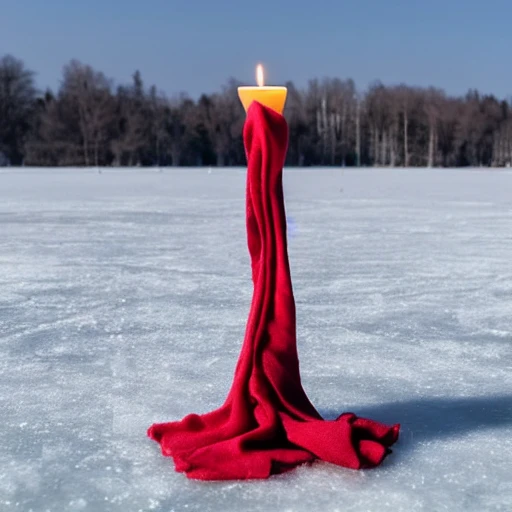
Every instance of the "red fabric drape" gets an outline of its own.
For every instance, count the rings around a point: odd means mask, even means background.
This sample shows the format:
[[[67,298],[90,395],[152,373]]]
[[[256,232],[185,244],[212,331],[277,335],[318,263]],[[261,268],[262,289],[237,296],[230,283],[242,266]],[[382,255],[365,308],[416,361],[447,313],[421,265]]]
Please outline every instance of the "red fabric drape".
[[[282,184],[282,172],[288,144],[288,128],[284,117],[254,101],[249,109],[244,127],[244,142],[248,160],[246,199],[246,215],[248,246],[251,259],[254,292],[243,344],[235,372],[231,389],[224,404],[220,408],[203,415],[190,414],[180,421],[153,425],[148,430],[149,437],[158,442],[164,455],[173,457],[177,471],[185,472],[189,478],[212,480],[265,478],[290,469],[300,464],[318,459],[353,469],[373,467],[381,463],[398,437],[399,425],[388,426],[347,413],[332,421],[324,421],[306,396],[301,383],[297,351],[295,307],[287,251],[285,211]]]

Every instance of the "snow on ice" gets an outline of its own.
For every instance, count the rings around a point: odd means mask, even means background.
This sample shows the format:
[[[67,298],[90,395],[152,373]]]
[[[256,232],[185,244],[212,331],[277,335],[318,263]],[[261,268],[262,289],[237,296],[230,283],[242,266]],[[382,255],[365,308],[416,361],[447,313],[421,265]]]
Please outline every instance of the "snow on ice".
[[[512,173],[508,170],[371,170],[285,169],[285,197],[290,226],[289,253],[297,307],[299,352],[304,387],[315,406],[328,419],[346,410],[381,421],[402,423],[402,436],[381,468],[358,472],[319,463],[265,481],[204,483],[187,480],[145,435],[150,423],[180,419],[190,412],[206,412],[221,405],[229,388],[244,332],[252,290],[244,222],[245,169],[203,169],[153,170],[3,169],[0,180],[0,510],[47,511],[368,511],[512,511]]]

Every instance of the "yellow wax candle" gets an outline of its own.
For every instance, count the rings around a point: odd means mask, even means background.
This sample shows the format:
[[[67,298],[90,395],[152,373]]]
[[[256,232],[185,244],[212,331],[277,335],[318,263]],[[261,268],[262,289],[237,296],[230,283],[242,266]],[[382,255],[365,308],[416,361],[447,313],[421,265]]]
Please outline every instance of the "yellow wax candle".
[[[264,82],[263,67],[258,64],[256,73],[258,86],[246,86],[238,87],[238,94],[246,112],[253,101],[257,101],[262,104],[274,110],[280,114],[282,114],[285,105],[287,93],[287,88],[280,86],[264,86]]]

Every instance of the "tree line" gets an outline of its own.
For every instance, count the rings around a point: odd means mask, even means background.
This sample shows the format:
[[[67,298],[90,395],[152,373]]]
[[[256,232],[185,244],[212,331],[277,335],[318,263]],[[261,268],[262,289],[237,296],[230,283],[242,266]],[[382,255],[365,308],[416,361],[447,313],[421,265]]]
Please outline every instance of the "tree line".
[[[0,165],[53,166],[238,166],[246,164],[242,135],[245,113],[237,95],[238,82],[231,78],[220,91],[194,100],[184,94],[168,98],[154,86],[146,87],[139,71],[134,73],[131,83],[115,87],[112,80],[90,66],[74,60],[65,65],[59,90],[37,91],[33,71],[27,69],[22,61],[10,55],[0,57]],[[441,89],[374,83],[364,92],[358,90],[351,79],[327,78],[311,80],[303,90],[288,81],[288,98],[284,113],[289,126],[289,147],[286,164],[292,166],[402,166],[406,167],[507,166],[512,162],[512,103],[472,90],[462,97],[449,96]]]

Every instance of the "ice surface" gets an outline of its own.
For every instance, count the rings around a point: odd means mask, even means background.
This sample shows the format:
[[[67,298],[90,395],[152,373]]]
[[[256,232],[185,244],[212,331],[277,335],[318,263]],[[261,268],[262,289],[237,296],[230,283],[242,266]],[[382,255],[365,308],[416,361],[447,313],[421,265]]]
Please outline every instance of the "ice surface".
[[[244,219],[245,170],[190,169],[166,170],[4,170],[0,172],[0,510],[47,511],[391,511],[511,511],[512,503],[512,173],[505,170],[285,170],[285,198],[291,225],[289,251],[297,306],[299,349],[304,387],[316,407],[329,419],[346,410],[381,421],[402,423],[402,435],[393,452],[379,469],[357,472],[319,463],[261,482],[199,483],[174,472],[172,460],[161,456],[158,445],[145,436],[151,423],[179,419],[190,412],[206,412],[221,405],[229,389],[243,334],[252,292]]]

